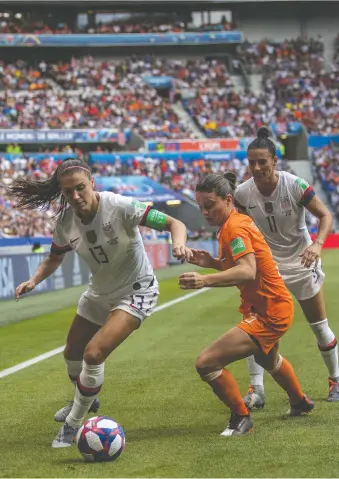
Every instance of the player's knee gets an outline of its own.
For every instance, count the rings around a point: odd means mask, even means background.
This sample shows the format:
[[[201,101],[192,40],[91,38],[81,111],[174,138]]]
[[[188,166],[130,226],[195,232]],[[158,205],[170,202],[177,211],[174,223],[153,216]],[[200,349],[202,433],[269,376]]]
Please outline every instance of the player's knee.
[[[105,359],[106,359],[102,350],[98,346],[94,345],[88,344],[85,349],[83,356],[84,361],[88,364],[91,365],[98,365],[104,363]]]
[[[77,361],[83,359],[84,348],[76,344],[71,341],[67,341],[63,354],[66,361],[67,360]]]
[[[213,371],[218,370],[222,367],[216,359],[211,356],[208,352],[204,351],[203,352],[199,354],[198,359],[197,357],[195,366],[197,371],[200,376],[204,376],[209,373]]]

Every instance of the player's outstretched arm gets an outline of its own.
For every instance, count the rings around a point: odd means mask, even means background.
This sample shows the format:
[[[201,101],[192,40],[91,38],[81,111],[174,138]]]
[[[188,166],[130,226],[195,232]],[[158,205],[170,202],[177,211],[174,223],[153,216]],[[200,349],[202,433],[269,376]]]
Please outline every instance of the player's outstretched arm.
[[[319,219],[319,224],[318,233],[316,238],[312,244],[300,255],[302,264],[307,268],[308,268],[316,261],[320,258],[321,252],[322,247],[328,235],[332,231],[333,219],[331,213],[322,201],[315,195],[309,202],[305,208],[313,215]]]
[[[235,266],[225,271],[213,274],[201,275],[198,273],[184,273],[179,278],[179,285],[181,289],[199,289],[205,287],[226,287],[237,286],[254,280],[256,276],[256,262],[254,253],[249,253],[235,261]]]
[[[27,281],[22,283],[16,288],[15,295],[17,302],[21,296],[34,290],[36,286],[55,272],[62,262],[65,254],[60,254],[58,255],[51,253],[42,261],[37,270],[31,278]]]
[[[190,249],[186,247],[187,233],[186,226],[180,221],[166,214],[155,209],[150,209],[148,212],[144,222],[146,226],[159,231],[167,231],[171,234],[172,240],[172,253],[174,257],[182,261],[188,260],[192,257],[192,253]]]

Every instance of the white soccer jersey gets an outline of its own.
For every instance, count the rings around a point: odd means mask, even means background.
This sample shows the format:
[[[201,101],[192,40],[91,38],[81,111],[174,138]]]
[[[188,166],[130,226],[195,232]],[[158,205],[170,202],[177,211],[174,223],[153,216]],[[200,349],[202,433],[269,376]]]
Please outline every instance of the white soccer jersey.
[[[238,186],[235,193],[235,200],[246,209],[247,214],[252,218],[264,236],[281,271],[295,268],[297,265],[301,265],[301,260],[299,256],[312,242],[305,222],[305,207],[314,196],[314,191],[306,181],[287,172],[280,171],[277,186],[272,195],[267,197],[262,195],[257,188],[253,178]]]
[[[86,225],[82,224],[80,218],[74,214],[73,209],[69,207],[62,218],[57,221],[52,243],[51,252],[58,254],[73,250],[88,264],[91,274],[88,292],[90,296],[95,297],[107,294],[113,298],[118,298],[142,288],[146,288],[153,279],[153,269],[147,257],[138,227],[147,209],[146,205],[130,197],[126,197],[109,192],[101,192],[99,206],[96,215],[90,224]]]

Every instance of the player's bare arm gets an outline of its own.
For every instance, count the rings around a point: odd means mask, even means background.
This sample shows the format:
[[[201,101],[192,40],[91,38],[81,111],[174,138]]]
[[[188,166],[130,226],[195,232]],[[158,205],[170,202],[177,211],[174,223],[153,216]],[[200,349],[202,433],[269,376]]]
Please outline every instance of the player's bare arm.
[[[256,262],[254,253],[249,253],[235,261],[235,266],[227,270],[218,273],[203,275],[194,272],[182,274],[179,278],[179,285],[181,289],[199,289],[205,287],[228,287],[237,286],[254,280],[256,276]]]
[[[316,238],[310,246],[300,255],[302,264],[307,268],[310,268],[312,264],[320,258],[321,252],[322,247],[328,235],[332,231],[333,220],[332,216],[330,212],[323,202],[315,195],[309,202],[305,208],[313,215],[319,219],[319,226],[318,233]]]
[[[31,278],[27,281],[22,283],[16,288],[15,295],[16,300],[19,300],[20,296],[24,294],[28,293],[34,290],[36,286],[54,273],[61,264],[66,254],[56,254],[50,253],[42,262],[39,266],[37,270]]]
[[[180,221],[166,214],[155,209],[150,209],[148,212],[144,222],[147,227],[160,231],[167,231],[171,234],[172,240],[172,253],[174,257],[182,261],[188,260],[192,257],[192,253],[190,249],[186,247],[187,233],[186,226]]]

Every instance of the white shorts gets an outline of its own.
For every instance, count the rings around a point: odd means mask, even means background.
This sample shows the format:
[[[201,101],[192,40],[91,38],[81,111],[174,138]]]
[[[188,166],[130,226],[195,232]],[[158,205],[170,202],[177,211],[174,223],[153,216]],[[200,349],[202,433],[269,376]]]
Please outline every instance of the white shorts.
[[[157,303],[159,292],[159,286],[155,277],[152,285],[146,289],[132,290],[130,295],[127,295],[118,299],[114,299],[109,295],[98,296],[94,298],[90,296],[88,291],[83,293],[78,303],[77,314],[91,322],[92,322],[102,327],[106,322],[110,312],[119,309],[125,311],[140,320],[141,324],[147,316],[151,315]]]
[[[325,275],[322,269],[320,259],[317,265],[312,265],[309,269],[305,268],[301,265],[297,265],[295,269],[280,271],[286,286],[298,301],[301,301],[309,299],[315,296],[320,290],[324,281]]]

